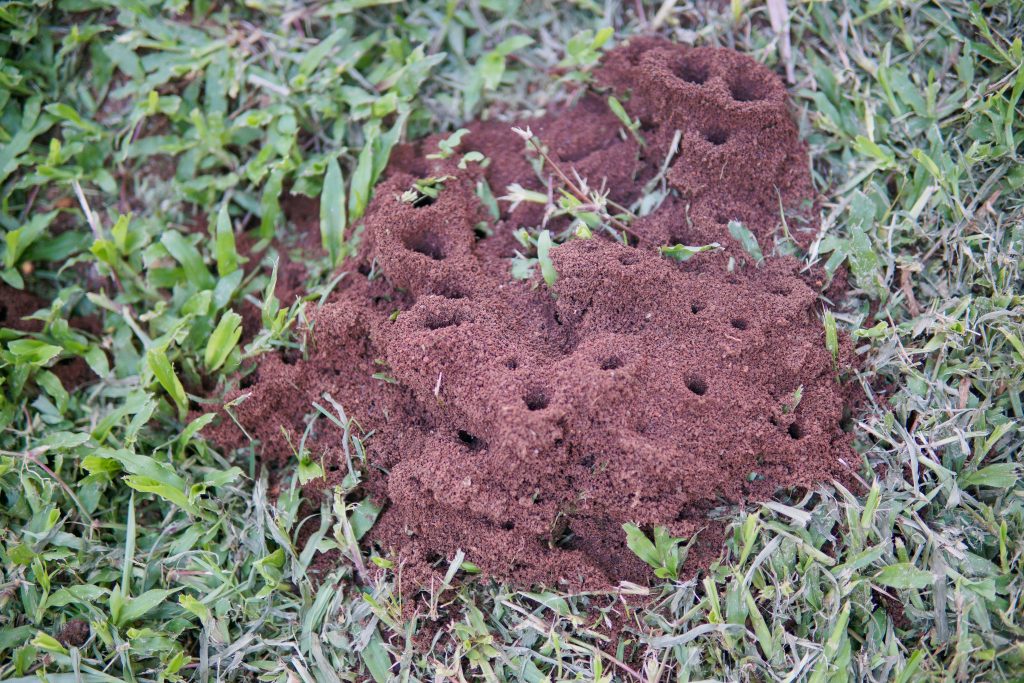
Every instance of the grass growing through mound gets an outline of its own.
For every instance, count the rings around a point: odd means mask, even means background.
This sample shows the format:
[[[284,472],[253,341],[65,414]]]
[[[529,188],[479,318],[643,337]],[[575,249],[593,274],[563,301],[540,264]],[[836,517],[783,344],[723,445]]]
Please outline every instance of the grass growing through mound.
[[[645,17],[584,1],[571,6],[499,2],[395,5],[337,0],[303,7],[270,1],[232,7],[197,1],[112,3],[11,2],[0,8],[0,219],[4,282],[37,292],[52,303],[35,314],[41,333],[0,332],[0,679],[91,681],[244,678],[281,681],[397,680],[1012,680],[1024,675],[1023,579],[1024,499],[1020,458],[1024,353],[1021,256],[1024,228],[1022,3],[843,2],[799,4],[780,15],[780,4],[737,3],[721,12],[680,2],[645,6]],[[849,268],[854,291],[835,311],[836,322],[856,335],[868,404],[851,420],[865,464],[863,492],[833,487],[734,514],[726,558],[700,580],[670,580],[650,590],[642,610],[618,595],[530,593],[459,579],[473,558],[454,557],[446,579],[414,620],[402,615],[403,596],[391,575],[361,590],[347,579],[371,560],[356,545],[376,513],[368,502],[327,501],[315,545],[295,545],[304,527],[294,478],[272,493],[252,454],[219,454],[203,441],[200,388],[216,387],[246,359],[268,349],[297,344],[287,331],[304,320],[301,305],[273,298],[274,260],[295,238],[278,202],[281,191],[329,195],[347,210],[328,214],[324,261],[314,264],[310,306],[329,288],[330,259],[339,260],[394,140],[457,125],[502,99],[540,107],[565,94],[597,55],[603,26],[622,39],[648,23],[682,41],[738,47],[794,77],[791,89],[821,189],[830,195],[811,260]],[[239,348],[235,312],[245,299],[260,306],[263,332]],[[320,586],[307,576],[319,548],[339,547],[348,559]],[[87,386],[71,392],[58,376],[71,358],[95,372]],[[595,630],[613,609],[625,617],[615,642]],[[99,321],[93,334],[68,325],[76,315]],[[453,619],[433,635],[428,623],[439,614]],[[557,63],[565,75],[551,83],[544,71]]]

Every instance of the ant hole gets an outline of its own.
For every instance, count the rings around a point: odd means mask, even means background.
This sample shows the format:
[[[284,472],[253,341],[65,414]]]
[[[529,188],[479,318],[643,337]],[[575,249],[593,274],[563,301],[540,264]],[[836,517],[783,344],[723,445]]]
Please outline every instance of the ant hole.
[[[501,528],[507,531],[512,531],[515,527],[515,523],[510,520],[502,523]]]
[[[459,440],[468,447],[469,450],[475,452],[481,450],[485,447],[484,441],[468,432],[463,430],[458,430],[457,435]]]
[[[730,91],[732,98],[736,101],[743,102],[758,101],[764,99],[766,95],[764,84],[748,77],[738,79],[730,84]]]
[[[506,360],[505,365],[508,369],[512,370],[516,370],[518,367],[518,361],[514,358],[510,358]]]
[[[686,380],[686,385],[689,390],[696,395],[703,396],[708,391],[708,386],[705,380],[699,377],[692,377]]]
[[[543,391],[539,390],[533,390],[526,394],[523,398],[527,408],[530,411],[536,411],[544,409],[549,405],[549,399]]]
[[[258,371],[254,371],[242,378],[239,384],[240,388],[245,389],[251,388],[253,386],[259,381],[259,375]]]
[[[709,75],[707,64],[698,63],[691,60],[686,60],[681,63],[679,67],[675,70],[675,75],[682,80],[686,82],[698,85],[703,84],[707,79]]]
[[[361,263],[357,268],[358,272],[365,277],[369,277],[371,270],[369,264]]]
[[[608,371],[617,369],[621,367],[622,363],[621,359],[616,356],[612,356],[602,360],[602,361],[600,366],[602,370]]]
[[[445,312],[434,312],[428,313],[425,323],[426,329],[436,330],[452,326],[458,326],[462,321],[462,316],[456,311],[451,311]]]
[[[803,428],[797,423],[795,422],[789,425],[787,432],[792,439],[797,440],[803,438],[804,434]]]
[[[740,330],[746,330],[748,327],[748,323],[746,320],[737,318],[738,319],[732,319],[730,323],[733,328]]]
[[[728,138],[728,134],[723,130],[718,128],[714,128],[704,134],[706,140],[713,145],[719,146],[725,143]]]
[[[438,295],[451,300],[457,300],[465,298],[467,295],[462,291],[453,287],[447,287],[437,292]]]
[[[404,246],[410,250],[428,257],[433,260],[443,260],[446,256],[443,246],[439,238],[432,234],[426,233],[422,234],[418,233],[406,236],[403,240]]]
[[[704,310],[705,310],[706,306],[700,302],[693,302],[690,307],[692,314],[697,314]]]
[[[621,264],[626,266],[633,265],[639,262],[639,256],[635,254],[631,253],[625,253],[619,255],[618,259]]]
[[[429,206],[435,203],[436,197],[421,193],[412,203],[413,208],[420,208],[424,207]]]

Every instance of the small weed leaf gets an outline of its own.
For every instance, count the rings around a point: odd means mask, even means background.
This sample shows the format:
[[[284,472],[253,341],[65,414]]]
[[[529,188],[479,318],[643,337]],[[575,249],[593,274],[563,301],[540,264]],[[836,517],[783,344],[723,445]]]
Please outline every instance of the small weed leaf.
[[[826,310],[823,317],[825,332],[825,345],[832,358],[834,368],[838,368],[839,352],[838,330],[835,317],[831,310]]]
[[[674,580],[678,578],[678,572],[685,559],[689,545],[682,545],[686,539],[671,537],[666,528],[661,526],[655,527],[653,534],[653,542],[636,524],[626,523],[622,527],[627,537],[627,546],[642,560],[654,569],[655,575],[659,578]]]
[[[447,138],[438,143],[439,152],[426,155],[427,159],[446,159],[450,157],[455,153],[455,149],[461,144],[462,137],[470,131],[465,128],[460,128],[455,131]]]
[[[683,262],[687,261],[698,254],[716,250],[720,248],[720,243],[711,243],[711,244],[700,246],[688,246],[680,244],[658,247],[659,254],[666,256],[676,261]]]
[[[758,265],[765,259],[759,244],[754,234],[739,221],[731,221],[727,224],[729,233],[754,260]]]
[[[608,101],[609,107],[626,129],[634,138],[641,147],[646,147],[646,142],[639,132],[641,124],[640,119],[632,120],[619,100],[613,96],[609,96]]]
[[[540,265],[542,276],[546,284],[550,287],[554,285],[558,278],[558,274],[550,257],[550,251],[553,245],[551,235],[548,230],[543,230],[538,237],[537,242],[537,258]]]

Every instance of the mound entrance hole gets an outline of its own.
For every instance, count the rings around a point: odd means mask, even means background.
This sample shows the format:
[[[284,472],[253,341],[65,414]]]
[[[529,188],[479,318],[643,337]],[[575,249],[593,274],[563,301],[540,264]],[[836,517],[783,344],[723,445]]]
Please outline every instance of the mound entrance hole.
[[[529,411],[538,411],[547,408],[549,404],[549,399],[546,393],[540,389],[534,389],[529,391],[523,396],[523,400],[526,406]]]
[[[767,96],[767,88],[765,84],[751,77],[739,77],[730,82],[730,94],[735,101],[742,102],[750,102],[764,100]]]
[[[706,394],[709,388],[706,380],[698,376],[691,376],[686,379],[686,385],[689,391],[698,396],[702,396]]]
[[[428,313],[425,320],[425,325],[428,330],[437,330],[452,326],[456,326],[464,322],[464,318],[460,311],[456,310],[448,310],[444,311],[433,311]]]
[[[623,364],[622,360],[617,356],[610,356],[603,359],[600,364],[601,370],[609,371],[621,368]]]
[[[483,440],[467,431],[463,430],[457,430],[457,436],[460,442],[464,444],[470,451],[475,452],[482,450],[486,447],[486,443]]]
[[[719,146],[725,144],[729,137],[728,133],[723,129],[715,127],[710,129],[703,134],[705,139],[711,144],[715,146]]]
[[[403,238],[403,245],[408,249],[412,251],[426,256],[433,260],[441,261],[447,256],[442,240],[435,234],[427,232],[409,234]]]
[[[708,65],[693,59],[684,59],[674,71],[675,75],[681,80],[685,82],[697,85],[704,84],[709,76],[709,70]]]

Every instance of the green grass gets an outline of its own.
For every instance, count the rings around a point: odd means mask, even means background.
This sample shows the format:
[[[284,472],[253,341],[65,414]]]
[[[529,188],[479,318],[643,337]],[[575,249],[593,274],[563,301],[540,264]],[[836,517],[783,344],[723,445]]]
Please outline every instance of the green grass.
[[[346,210],[325,215],[325,259],[312,265],[311,302],[325,293],[393,142],[458,125],[507,101],[540,108],[567,96],[595,56],[596,31],[611,24],[619,41],[643,27],[630,2],[625,16],[585,0],[572,4],[422,3],[327,2],[306,7],[267,3],[26,1],[0,5],[0,220],[3,281],[53,302],[37,313],[41,333],[0,332],[0,679],[27,680],[392,680],[1020,680],[1024,675],[1024,489],[1020,462],[1024,349],[1021,253],[1024,243],[1022,3],[793,2],[787,26],[793,47],[772,29],[766,4],[737,2],[722,12],[681,2],[645,5],[646,19],[680,40],[739,47],[793,78],[791,92],[825,202],[821,236],[808,258],[833,272],[845,265],[854,291],[834,308],[835,323],[855,335],[866,402],[854,417],[864,490],[833,487],[731,514],[732,530],[725,558],[704,577],[623,591],[642,595],[528,593],[465,578],[473,557],[452,557],[447,584],[411,609],[393,570],[363,589],[349,579],[373,559],[356,545],[377,511],[341,491],[325,507],[310,545],[294,542],[314,521],[300,516],[297,479],[283,481],[277,497],[251,452],[219,453],[203,440],[201,411],[215,406],[197,395],[267,349],[298,344],[288,331],[304,320],[300,303],[273,299],[274,260],[295,233],[279,209],[281,190],[334,197]],[[53,371],[57,362],[81,357],[96,374],[89,386],[70,393]],[[261,305],[263,332],[239,347],[235,311],[246,298]],[[320,586],[306,575],[318,552],[334,547],[346,557]],[[90,621],[90,638],[81,648],[64,648],[54,638],[71,618]],[[625,625],[613,643],[599,633],[613,609]],[[78,316],[94,316],[97,335],[68,326]],[[258,244],[248,258],[235,247],[242,234]],[[316,461],[307,457],[294,476],[315,476]],[[561,62],[561,83],[544,73]]]

